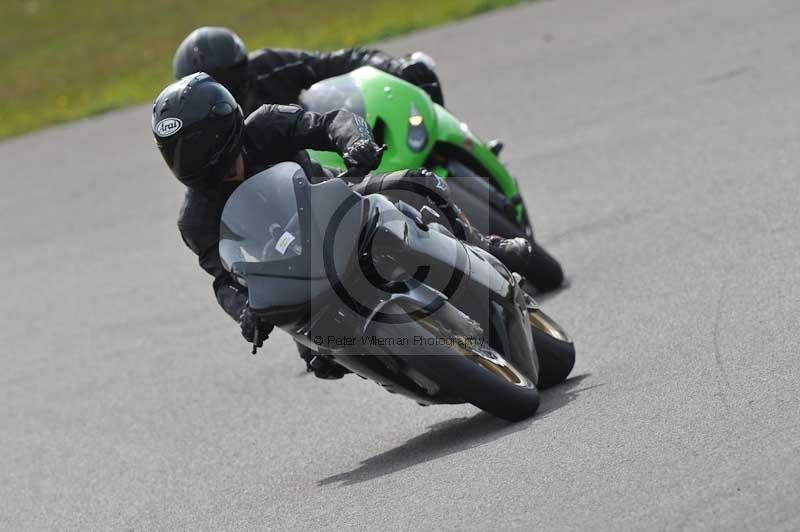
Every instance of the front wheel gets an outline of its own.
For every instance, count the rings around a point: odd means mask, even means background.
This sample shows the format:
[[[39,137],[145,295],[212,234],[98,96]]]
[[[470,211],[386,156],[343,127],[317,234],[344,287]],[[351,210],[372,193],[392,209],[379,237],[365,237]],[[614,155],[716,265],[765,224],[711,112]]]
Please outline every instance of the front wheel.
[[[402,360],[405,373],[415,380],[423,376],[423,380],[449,397],[454,397],[471,404],[497,417],[512,421],[518,421],[534,415],[539,405],[539,395],[535,382],[515,365],[482,341],[473,341],[475,332],[471,329],[470,320],[448,302],[432,315],[399,325],[372,321],[365,334],[393,338],[414,338],[414,345],[428,346],[421,350],[405,347],[399,350],[389,348],[387,352]],[[462,341],[441,343],[442,338],[456,338]],[[414,309],[402,307],[409,312]]]
[[[568,335],[562,330],[559,325],[538,308],[529,308],[528,312],[534,344],[539,361],[539,375],[537,386],[541,389],[554,386],[565,381],[572,370],[575,362],[575,347]]]
[[[489,346],[464,342],[448,346],[448,353],[411,356],[406,359],[409,364],[417,367],[452,394],[497,417],[511,421],[518,421],[534,415],[539,405],[539,394],[535,383],[520,370]],[[441,335],[439,326],[424,319],[416,323],[424,332],[421,336],[427,336],[434,341]]]
[[[498,417],[511,421],[518,421],[534,415],[539,405],[539,398],[537,386],[518,369],[491,348],[485,347],[479,349],[469,346],[455,348],[461,358],[455,365],[460,367],[448,376],[456,386],[462,398],[481,409]]]

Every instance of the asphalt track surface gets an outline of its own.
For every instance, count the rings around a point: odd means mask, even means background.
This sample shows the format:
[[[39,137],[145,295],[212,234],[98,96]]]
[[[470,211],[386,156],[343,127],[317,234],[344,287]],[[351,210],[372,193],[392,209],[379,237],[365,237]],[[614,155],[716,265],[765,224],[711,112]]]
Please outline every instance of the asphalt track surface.
[[[174,228],[181,188],[169,178],[149,135],[149,108],[143,106],[12,140],[0,145],[3,192],[0,196],[2,308],[0,375],[0,530],[800,530],[800,401],[798,391],[800,132],[800,5],[795,0],[595,1],[564,0],[524,5],[382,44],[390,52],[425,49],[438,59],[451,107],[481,135],[507,139],[504,158],[520,178],[541,240],[563,261],[572,286],[544,300],[544,307],[575,336],[579,358],[571,380],[544,395],[539,415],[515,425],[499,421],[469,406],[420,407],[352,376],[336,383],[305,376],[287,335],[277,333],[255,358],[213,300],[209,283]]]

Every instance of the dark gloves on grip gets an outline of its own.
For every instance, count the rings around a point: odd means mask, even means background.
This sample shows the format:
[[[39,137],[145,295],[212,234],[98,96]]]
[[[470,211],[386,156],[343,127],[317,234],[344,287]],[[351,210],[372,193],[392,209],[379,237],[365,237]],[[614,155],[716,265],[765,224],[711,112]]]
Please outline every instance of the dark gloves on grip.
[[[274,326],[258,316],[251,310],[249,306],[245,306],[240,315],[239,319],[242,335],[249,343],[254,343],[256,335],[256,330],[258,330],[258,341],[254,347],[262,347],[263,341],[267,339],[269,335],[273,330]]]
[[[380,164],[382,151],[378,145],[373,140],[364,138],[358,138],[349,142],[343,154],[343,158],[345,163],[348,168],[355,168],[367,171],[377,168]]]

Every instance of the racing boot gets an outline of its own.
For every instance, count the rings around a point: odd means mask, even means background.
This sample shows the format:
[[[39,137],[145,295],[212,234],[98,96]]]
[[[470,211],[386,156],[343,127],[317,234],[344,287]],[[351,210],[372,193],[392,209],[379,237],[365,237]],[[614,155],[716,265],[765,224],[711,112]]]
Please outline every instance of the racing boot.
[[[469,225],[465,231],[466,241],[489,253],[502,262],[508,269],[521,275],[526,278],[533,274],[533,265],[532,246],[527,239],[520,237],[508,239],[495,235],[485,236]]]
[[[536,288],[539,293],[547,292],[558,288],[563,285],[564,277],[560,264],[539,245],[524,238],[520,237],[508,239],[495,235],[486,237],[470,226],[465,232],[467,242],[481,248],[491,254],[503,263],[508,269],[521,275]]]
[[[564,279],[563,272],[560,265],[549,253],[536,243],[521,237],[507,239],[496,235],[484,236],[478,229],[471,225],[466,217],[456,204],[450,202],[440,207],[452,225],[455,235],[459,238],[486,251],[498,259],[510,270],[517,273],[526,279],[540,292],[546,292],[562,286]]]
[[[532,279],[536,276],[535,268],[534,251],[532,246],[527,239],[520,237],[508,239],[495,235],[485,236],[472,226],[455,205],[449,207],[458,211],[455,226],[455,231],[458,236],[467,242],[489,253],[499,260],[510,270],[517,273],[526,278]]]
[[[297,344],[298,349],[300,356],[306,363],[306,371],[314,374],[317,378],[329,380],[341,379],[345,375],[352,372],[351,371],[327,357],[321,356],[304,346]]]
[[[508,268],[512,271],[518,273],[524,277],[530,277],[533,263],[532,248],[530,243],[527,239],[520,237],[506,239],[496,235],[491,235],[485,239],[488,240],[487,251],[497,258]]]

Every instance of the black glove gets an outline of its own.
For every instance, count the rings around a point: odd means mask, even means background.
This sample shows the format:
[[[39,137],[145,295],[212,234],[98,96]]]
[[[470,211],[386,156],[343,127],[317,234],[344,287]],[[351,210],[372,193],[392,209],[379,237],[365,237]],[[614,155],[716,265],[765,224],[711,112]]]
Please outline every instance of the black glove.
[[[258,341],[253,347],[262,347],[263,341],[267,339],[269,335],[275,327],[257,315],[251,310],[249,306],[245,306],[240,315],[239,319],[242,335],[249,343],[254,343],[256,330],[258,330]]]
[[[355,168],[367,171],[377,168],[381,162],[382,152],[381,148],[373,141],[365,138],[359,138],[348,143],[343,155],[344,162],[348,168]]]
[[[405,58],[400,60],[400,64],[399,77],[415,85],[421,85],[433,82],[438,82],[438,78],[433,70],[429,66],[424,63]]]
[[[427,92],[436,103],[443,105],[443,96],[439,79],[435,72],[425,63],[408,59],[401,59],[399,70],[397,74],[400,78],[421,88]]]

